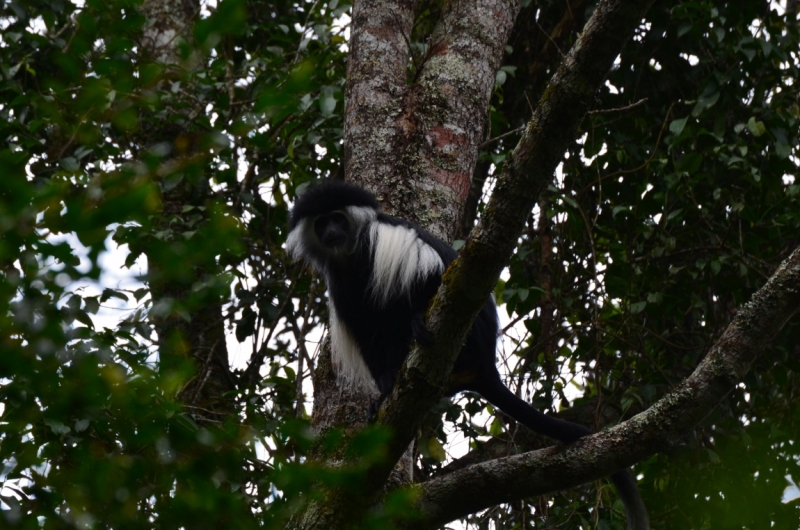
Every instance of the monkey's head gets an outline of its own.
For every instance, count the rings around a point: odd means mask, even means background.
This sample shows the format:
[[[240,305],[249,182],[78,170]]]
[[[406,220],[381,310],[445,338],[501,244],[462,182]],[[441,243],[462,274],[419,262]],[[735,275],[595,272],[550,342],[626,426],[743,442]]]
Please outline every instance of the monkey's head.
[[[290,255],[296,260],[303,259],[318,272],[326,273],[331,265],[346,265],[356,249],[361,232],[377,218],[379,204],[372,194],[358,187],[336,181],[332,181],[314,186],[298,197],[291,211],[289,227],[290,231],[286,247]]]

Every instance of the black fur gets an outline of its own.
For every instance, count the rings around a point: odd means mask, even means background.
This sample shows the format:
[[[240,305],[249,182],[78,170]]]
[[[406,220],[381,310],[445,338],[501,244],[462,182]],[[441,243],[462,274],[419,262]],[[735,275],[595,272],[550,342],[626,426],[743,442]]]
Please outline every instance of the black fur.
[[[342,209],[347,206],[365,206],[376,210],[380,207],[378,202],[372,194],[362,188],[339,181],[330,181],[332,182],[317,185],[309,188],[297,201],[291,212],[289,227],[292,231],[300,220],[307,217],[314,217],[321,214]]]
[[[351,226],[349,236],[357,238],[352,251],[344,257],[330,249],[330,257],[301,255],[325,275],[331,302],[338,319],[349,331],[380,393],[380,398],[371,408],[372,414],[391,391],[398,373],[414,339],[423,344],[430,343],[430,334],[424,323],[424,314],[441,281],[441,272],[418,279],[411,284],[407,292],[397,292],[382,304],[375,293],[376,286],[370,284],[376,260],[365,227]],[[489,296],[476,319],[453,369],[448,390],[449,396],[461,391],[474,391],[516,420],[536,432],[562,442],[571,442],[593,433],[588,428],[543,414],[510,391],[503,383],[496,367],[496,341],[499,328],[495,301]],[[319,217],[350,206],[364,206],[377,210],[379,205],[373,196],[361,188],[341,183],[330,183],[313,188],[298,199],[292,211],[290,228],[295,229],[302,219]],[[611,476],[626,506],[629,530],[648,530],[649,526],[646,510],[636,487],[635,481],[627,470]],[[377,212],[374,222],[413,230],[418,238],[438,254],[445,268],[457,257],[457,252],[444,242],[412,223]],[[321,247],[310,242],[303,249]],[[340,231],[339,224],[331,230]]]

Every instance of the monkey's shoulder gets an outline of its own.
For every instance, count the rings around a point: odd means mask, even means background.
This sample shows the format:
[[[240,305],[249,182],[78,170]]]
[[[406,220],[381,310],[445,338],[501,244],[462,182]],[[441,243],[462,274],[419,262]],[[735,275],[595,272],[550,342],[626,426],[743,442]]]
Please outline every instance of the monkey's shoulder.
[[[444,264],[445,268],[458,256],[458,252],[454,249],[449,244],[430,233],[413,222],[383,213],[379,213],[377,217],[377,221],[392,226],[399,226],[410,229],[416,232],[418,238],[424,243],[432,248],[440,257]]]

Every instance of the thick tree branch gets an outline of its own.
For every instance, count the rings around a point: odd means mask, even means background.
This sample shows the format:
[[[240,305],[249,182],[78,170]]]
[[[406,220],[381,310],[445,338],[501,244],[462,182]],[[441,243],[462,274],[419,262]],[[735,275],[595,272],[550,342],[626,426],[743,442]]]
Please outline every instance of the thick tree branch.
[[[396,211],[399,215],[415,220],[434,234],[446,240],[452,240],[457,233],[470,188],[470,180],[476,164],[479,148],[485,137],[487,110],[504,49],[520,7],[518,1],[498,0],[461,0],[447,3],[432,35],[424,63],[420,67],[415,84],[409,89],[403,114],[397,122],[409,140],[403,157],[404,183],[413,196],[423,196],[426,202],[408,211]],[[394,200],[404,200],[403,194],[395,194]]]
[[[355,0],[353,7],[345,93],[344,167],[347,178],[375,191],[371,178],[378,179],[391,174],[399,165],[401,151],[397,146],[403,144],[396,122],[402,111],[403,96],[406,90],[406,78],[409,52],[406,37],[410,32],[413,24],[415,1]],[[368,405],[376,398],[371,392],[340,386],[331,359],[328,344],[319,359],[314,388],[315,392],[312,424],[319,432],[338,425],[360,430],[366,422]],[[320,511],[314,506],[307,515],[301,527],[334,528],[335,511]]]
[[[763,352],[789,319],[800,310],[800,246],[779,268],[773,276],[739,312],[733,321],[692,375],[648,410],[617,426],[567,446],[558,446],[478,464],[429,481],[421,486],[422,495],[419,504],[424,520],[415,522],[414,528],[432,528],[466,515],[497,504],[564,489],[605,476],[629,466],[671,446],[707,416],[744,377],[758,356]]]
[[[399,147],[405,144],[402,131],[398,128],[397,119],[403,112],[403,102],[407,87],[406,80],[409,54],[407,39],[412,29],[416,2],[412,0],[389,2],[382,0],[356,0],[353,5],[352,24],[352,36],[348,44],[349,48],[345,100],[344,163],[346,177],[377,192],[372,180],[397,174],[402,151]]]
[[[348,65],[347,102],[345,120],[345,173],[349,179],[377,193],[385,211],[414,221],[445,240],[452,240],[456,234],[484,130],[487,108],[504,48],[519,8],[518,1],[497,0],[461,1],[448,2],[430,38],[430,46],[413,85],[407,85],[408,43],[413,21],[413,2],[384,3],[368,1],[354,4],[353,37]],[[388,53],[388,60],[374,60]]]

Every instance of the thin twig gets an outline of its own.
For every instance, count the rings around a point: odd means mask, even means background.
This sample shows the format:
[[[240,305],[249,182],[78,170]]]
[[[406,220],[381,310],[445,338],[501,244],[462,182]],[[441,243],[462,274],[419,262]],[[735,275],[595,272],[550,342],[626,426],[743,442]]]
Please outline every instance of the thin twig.
[[[414,66],[415,71],[415,75],[419,68],[419,67],[413,53],[413,51],[411,43],[403,28],[401,23],[398,18],[398,15],[392,10],[390,13],[396,26],[406,43],[410,57]]]
[[[315,0],[314,4],[313,4],[308,13],[302,29],[300,33],[301,37],[300,43],[296,51],[292,64],[295,64],[298,60],[302,45],[302,44],[305,39],[305,33],[308,28],[308,24],[311,16],[318,4],[320,0]]]
[[[532,115],[535,113],[534,108],[528,96],[527,91],[525,91],[524,94],[530,110]]]
[[[303,327],[299,326],[297,318],[293,312],[289,312],[286,317],[288,322],[293,328],[295,336],[295,341],[298,347],[298,366],[296,382],[296,416],[301,418],[304,412],[302,387],[304,378],[304,362],[307,362],[309,372],[313,386],[314,376],[314,367],[305,345],[307,333],[309,328],[309,322],[308,318],[304,318]]]
[[[79,124],[67,142],[63,147],[55,160],[60,160],[63,156],[69,147],[71,147],[77,136],[80,126]],[[93,105],[85,112],[81,118],[78,123],[80,124],[84,122],[88,116],[90,112],[94,110],[95,106]]]
[[[74,20],[71,16],[66,23],[64,25],[57,33],[52,36],[53,41],[61,37],[61,36],[74,22]]]
[[[195,404],[199,396],[209,377],[212,370],[211,363],[213,356],[214,351],[219,341],[215,341],[209,350],[209,352],[203,366],[203,377],[202,379],[196,388],[190,401],[191,406]]]
[[[527,125],[522,126],[515,129],[502,134],[496,137],[487,140],[478,146],[480,150],[487,146],[495,142],[512,135],[521,132],[525,129]]]
[[[602,181],[619,175],[633,173],[645,168],[655,157],[668,121],[675,103],[672,103],[669,108],[654,146],[651,156],[642,164],[636,168],[625,170],[619,170],[617,171],[599,178],[585,187],[581,192],[581,193],[590,187],[600,183]]]
[[[269,342],[278,326],[279,321],[282,316],[284,311],[292,297],[297,281],[297,276],[291,282],[285,298],[282,303],[274,320],[274,324],[271,328],[261,348],[255,353],[252,356],[245,371],[245,376],[243,379],[246,385],[251,386],[255,383],[261,366],[266,356]]]
[[[592,263],[592,270],[595,286],[595,291],[599,290],[601,283],[598,278],[597,261],[597,254],[594,236],[593,237],[592,227],[586,214],[578,201],[574,201],[574,202],[586,226],[586,231],[590,244]],[[599,324],[597,310],[597,306],[596,302],[593,306],[593,318],[595,322],[595,326]]]
[[[592,115],[599,114],[604,114],[609,113],[626,111],[641,105],[648,101],[648,98],[645,98],[624,107],[620,107],[607,109],[601,109],[591,110],[586,113]]]
[[[538,20],[534,22],[536,23],[536,24],[539,28],[556,48],[559,52],[562,58],[562,60],[565,56],[563,52],[555,41],[542,27],[539,23]]]

